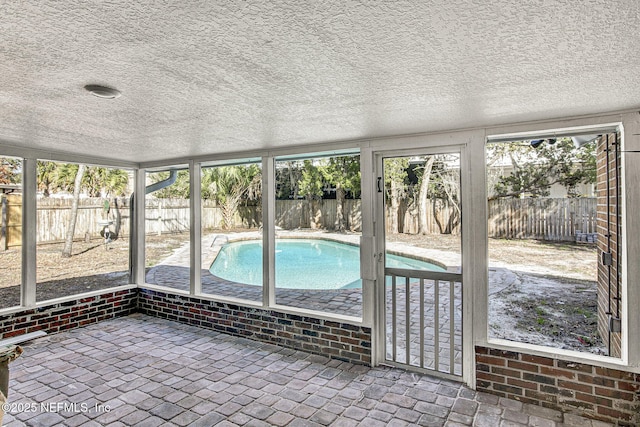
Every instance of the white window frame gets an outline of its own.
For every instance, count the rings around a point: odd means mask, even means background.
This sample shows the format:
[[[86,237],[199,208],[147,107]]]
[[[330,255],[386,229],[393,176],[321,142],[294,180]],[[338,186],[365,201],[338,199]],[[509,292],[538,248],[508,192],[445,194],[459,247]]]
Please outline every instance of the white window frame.
[[[618,358],[500,339],[488,339],[488,278],[481,288],[482,294],[475,301],[482,300],[484,314],[478,313],[481,326],[477,339],[478,345],[510,351],[523,352],[530,354],[618,369],[630,369],[634,372],[640,372],[640,312],[628,308],[640,306],[640,287],[629,285],[638,281],[634,278],[640,277],[640,262],[635,258],[640,250],[638,239],[633,239],[640,231],[640,218],[632,213],[640,207],[640,197],[636,196],[637,191],[627,191],[640,186],[640,155],[636,158],[624,153],[640,149],[640,120],[637,114],[622,114],[594,118],[574,119],[565,121],[502,127],[489,130],[485,143],[551,137],[557,137],[582,134],[604,133],[618,130],[621,135],[623,153],[622,157],[622,253],[622,299],[621,303],[622,335],[621,357]],[[485,244],[488,248],[487,215],[486,206],[483,216],[486,240]],[[484,275],[488,275],[488,250]],[[483,188],[485,203],[487,199],[487,188]],[[482,181],[486,181],[486,171]]]

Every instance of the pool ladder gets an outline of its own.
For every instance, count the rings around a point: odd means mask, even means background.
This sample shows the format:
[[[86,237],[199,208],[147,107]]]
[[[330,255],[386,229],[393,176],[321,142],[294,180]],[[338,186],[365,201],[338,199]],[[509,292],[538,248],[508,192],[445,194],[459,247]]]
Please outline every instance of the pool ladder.
[[[218,234],[220,235],[216,235],[212,242],[210,247],[213,247],[218,239],[220,238],[224,238],[227,244],[229,241],[228,236],[223,234],[222,235]]]

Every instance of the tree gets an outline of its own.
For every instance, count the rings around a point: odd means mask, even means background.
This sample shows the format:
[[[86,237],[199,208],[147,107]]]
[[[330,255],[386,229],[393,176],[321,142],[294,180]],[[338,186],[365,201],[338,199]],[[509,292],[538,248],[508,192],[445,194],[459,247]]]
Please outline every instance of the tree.
[[[21,161],[18,159],[9,158],[5,157],[0,157],[0,184],[19,184],[21,181]]]
[[[549,196],[551,187],[555,184],[559,184],[565,187],[569,197],[578,197],[577,185],[581,183],[592,184],[596,182],[596,170],[595,141],[577,148],[569,137],[556,140],[547,140],[541,144],[534,147],[530,141],[518,141],[506,144],[498,143],[488,146],[487,155],[489,165],[496,164],[502,159],[508,159],[512,170],[508,174],[502,173],[495,181],[492,186],[494,193],[489,199],[503,198],[544,197]]]
[[[65,243],[62,253],[62,257],[71,257],[73,240],[78,213],[79,198],[84,189],[92,197],[103,197],[124,195],[129,181],[129,177],[126,171],[101,167],[88,167],[83,164],[74,164],[39,161],[37,165],[37,171],[38,187],[46,197],[56,190],[68,191],[73,193],[72,206],[65,236]],[[116,237],[119,232],[119,221],[116,227]]]
[[[91,197],[123,196],[129,184],[129,175],[125,170],[100,167],[89,167],[85,166],[81,187]],[[49,197],[51,193],[59,190],[72,192],[79,165],[75,164],[61,163],[46,161],[38,161],[37,166],[37,173],[38,189],[43,192],[44,197]]]
[[[460,189],[460,175],[459,168],[453,167],[454,162],[459,161],[458,155],[445,155],[438,155],[432,170],[432,190],[434,199],[433,208],[433,215],[441,234],[451,234],[460,222],[461,218],[460,199],[459,201]],[[445,212],[448,212],[448,217],[443,217]]]
[[[98,197],[123,196],[127,188],[129,181],[129,176],[126,171],[119,169],[115,169],[100,167],[89,167],[86,171],[83,181],[83,187],[86,188],[90,197]]]
[[[213,199],[216,200],[222,211],[222,227],[229,230],[234,224],[234,217],[241,203],[248,200],[257,200],[261,195],[261,169],[256,165],[244,165],[240,166],[226,166],[211,168],[204,174],[202,181],[203,187],[207,188]]]
[[[37,161],[37,186],[39,191],[42,191],[44,197],[49,197],[51,193],[56,190],[55,182],[56,180],[55,171],[57,167],[57,163],[49,161]]]
[[[276,192],[275,197],[280,200],[285,199],[291,199],[296,200],[300,194],[299,184],[302,179],[302,170],[303,162],[299,160],[288,160],[290,161],[278,162],[278,166],[284,164],[284,167],[277,167],[275,175],[276,187]]]
[[[341,156],[337,157],[330,157],[327,165],[321,169],[323,175],[328,183],[335,186],[336,194],[336,222],[335,227],[337,231],[344,231],[346,228],[346,221],[344,215],[344,203],[347,191],[352,192],[357,192],[360,188],[361,177],[360,176],[360,161],[359,156]]]
[[[427,214],[428,210],[428,195],[432,169],[435,157],[433,156],[427,156],[424,164],[422,167],[422,172],[419,179],[420,185],[419,187],[417,209],[418,207],[418,234],[423,235],[428,234]]]
[[[153,197],[158,198],[172,198],[189,199],[190,192],[189,171],[187,170],[178,170],[176,180],[172,185],[153,192]],[[161,172],[153,173],[149,175],[150,180],[154,183],[165,180],[169,177],[170,172]],[[205,199],[212,199],[211,194],[207,192],[205,187],[203,185],[202,198]],[[205,179],[204,172],[203,173],[203,180]],[[205,171],[209,169],[202,169]]]
[[[310,160],[304,160],[304,164],[298,186],[300,195],[305,197],[309,205],[310,223],[310,227],[313,229],[319,228],[318,227],[322,212],[319,206],[319,202],[322,198],[323,194],[324,185],[322,169],[323,166],[314,164],[314,161]]]
[[[75,228],[77,217],[79,200],[82,184],[83,177],[86,167],[84,164],[78,165],[73,188],[73,201],[69,221],[66,232],[65,244],[61,255],[66,258],[71,257],[73,241],[73,237],[75,232]]]
[[[388,222],[391,234],[398,234],[399,230],[398,223],[398,212],[401,200],[406,193],[406,183],[408,176],[407,169],[409,165],[409,159],[405,157],[399,157],[397,158],[385,159],[384,164],[384,180],[390,207],[389,220]]]

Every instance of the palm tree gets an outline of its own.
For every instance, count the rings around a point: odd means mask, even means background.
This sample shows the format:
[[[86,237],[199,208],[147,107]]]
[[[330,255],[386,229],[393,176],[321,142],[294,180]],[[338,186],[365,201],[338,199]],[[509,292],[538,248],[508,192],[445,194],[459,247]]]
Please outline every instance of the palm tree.
[[[219,205],[222,211],[222,227],[229,230],[234,224],[234,217],[240,205],[243,201],[258,199],[261,195],[261,169],[256,165],[243,165],[239,166],[224,166],[207,169],[203,172],[202,185],[203,187]]]
[[[174,183],[166,187],[160,189],[153,192],[153,197],[159,199],[175,198],[184,199],[189,199],[190,185],[189,170],[177,170],[177,176]],[[155,183],[166,180],[170,176],[170,172],[166,171],[162,172],[156,172],[148,175],[151,182]],[[203,188],[202,198],[206,199],[204,190]]]
[[[37,182],[38,190],[42,191],[44,197],[49,197],[51,192],[56,190],[55,183],[56,179],[55,175],[55,171],[58,164],[54,162],[48,161],[37,161]]]
[[[116,196],[124,196],[127,189],[129,185],[129,175],[126,170],[118,169],[108,169],[103,184],[103,190],[105,195]]]
[[[88,197],[98,197],[121,196],[125,194],[129,181],[129,177],[126,171],[119,169],[115,169],[100,167],[85,167],[85,172],[81,184],[81,189],[86,191]],[[73,188],[79,165],[75,164],[58,164],[53,174],[57,187],[70,192]]]

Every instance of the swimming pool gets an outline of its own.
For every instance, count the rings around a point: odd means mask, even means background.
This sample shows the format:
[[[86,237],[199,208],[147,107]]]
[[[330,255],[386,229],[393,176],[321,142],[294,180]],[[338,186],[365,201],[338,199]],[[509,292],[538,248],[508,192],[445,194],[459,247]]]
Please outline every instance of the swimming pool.
[[[359,247],[333,241],[317,239],[277,239],[276,244],[275,265],[276,289],[344,289],[361,288]],[[237,283],[252,285],[262,285],[262,242],[253,240],[245,241],[231,242],[223,246],[209,270],[214,276]],[[432,263],[395,255],[387,254],[387,267],[440,271],[445,271],[445,269]]]

